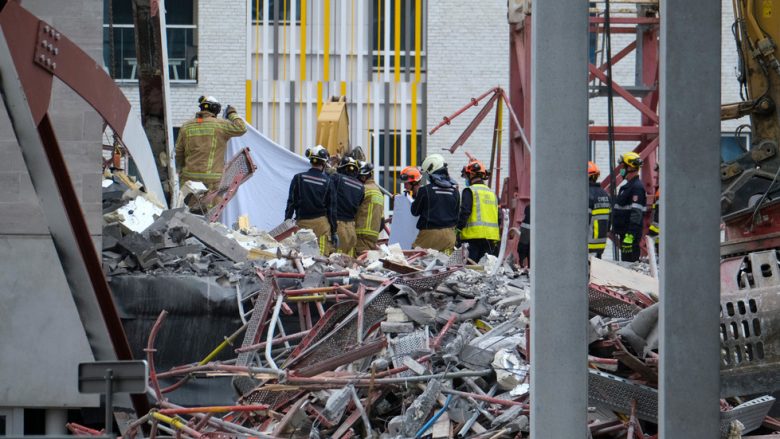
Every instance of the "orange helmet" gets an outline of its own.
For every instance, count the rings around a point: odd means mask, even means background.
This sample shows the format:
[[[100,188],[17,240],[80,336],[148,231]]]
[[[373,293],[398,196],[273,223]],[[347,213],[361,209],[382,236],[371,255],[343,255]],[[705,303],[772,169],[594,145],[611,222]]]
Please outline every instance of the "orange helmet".
[[[590,161],[588,163],[588,175],[590,179],[595,181],[599,176],[600,175],[600,171],[598,167],[594,162]]]
[[[422,174],[418,168],[412,166],[408,166],[401,171],[400,178],[403,182],[411,184],[420,182],[422,178]]]
[[[462,170],[462,176],[470,178],[478,177],[485,178],[488,173],[487,169],[481,161],[474,159],[470,159],[467,165],[464,166]]]

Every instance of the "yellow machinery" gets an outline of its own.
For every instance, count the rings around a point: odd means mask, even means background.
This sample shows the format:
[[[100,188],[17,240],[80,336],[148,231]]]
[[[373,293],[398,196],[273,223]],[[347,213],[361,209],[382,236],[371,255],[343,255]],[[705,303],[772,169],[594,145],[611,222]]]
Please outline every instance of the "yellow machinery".
[[[322,107],[317,119],[316,139],[316,143],[326,147],[331,156],[335,156],[342,157],[351,151],[351,145],[349,139],[349,119],[347,113],[347,108],[346,97],[333,96],[328,102],[323,103]]]

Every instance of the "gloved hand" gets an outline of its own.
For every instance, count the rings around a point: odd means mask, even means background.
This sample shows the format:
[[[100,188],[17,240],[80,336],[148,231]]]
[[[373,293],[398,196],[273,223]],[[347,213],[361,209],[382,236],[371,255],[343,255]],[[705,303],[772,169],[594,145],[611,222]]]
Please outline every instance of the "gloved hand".
[[[237,113],[237,111],[233,106],[229,105],[227,105],[224,112],[223,117],[226,119],[228,119],[231,114]]]
[[[623,237],[623,238],[621,246],[621,250],[624,252],[631,252],[633,248],[634,240],[634,235],[631,233],[626,233]]]
[[[337,233],[333,233],[331,236],[331,243],[334,248],[338,248],[339,246],[339,240],[338,235]]]

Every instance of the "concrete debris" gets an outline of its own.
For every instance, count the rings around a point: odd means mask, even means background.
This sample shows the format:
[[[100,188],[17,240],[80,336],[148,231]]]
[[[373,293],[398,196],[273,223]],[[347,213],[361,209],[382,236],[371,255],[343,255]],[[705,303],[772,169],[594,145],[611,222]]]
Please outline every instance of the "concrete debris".
[[[355,258],[343,255],[321,256],[314,233],[285,223],[274,234],[252,228],[248,220],[240,220],[233,229],[209,222],[182,209],[155,212],[145,226],[128,227],[125,216],[107,211],[103,245],[104,268],[113,288],[125,285],[153,295],[137,282],[155,279],[156,291],[174,291],[181,302],[188,302],[184,279],[205,279],[221,293],[220,313],[233,313],[216,344],[174,365],[165,362],[166,352],[181,352],[181,337],[168,333],[162,309],[133,304],[134,321],[158,322],[143,334],[130,337],[133,350],[144,354],[151,367],[158,365],[150,381],[155,409],[151,414],[141,414],[126,437],[143,434],[148,423],[168,428],[187,424],[187,436],[324,438],[373,437],[388,439],[420,437],[528,437],[531,364],[529,360],[530,282],[527,273],[488,255],[473,267],[459,249],[454,255],[382,245]],[[587,366],[599,376],[600,393],[591,397],[588,435],[595,438],[625,437],[630,427],[636,437],[650,437],[658,427],[630,399],[654,393],[658,377],[656,281],[640,273],[599,260],[588,293],[591,300]],[[213,340],[198,319],[212,319],[210,304],[199,310],[168,305],[172,321],[191,320],[186,333],[191,340]],[[752,427],[761,414],[740,405],[741,399],[723,401],[724,433],[741,423]],[[199,392],[205,382],[218,387],[232,399],[208,399],[218,392]],[[131,201],[114,202],[103,207],[127,211]],[[168,425],[153,413],[163,414],[176,422]],[[212,300],[211,292],[199,292],[199,300]],[[213,405],[228,413],[212,413]]]

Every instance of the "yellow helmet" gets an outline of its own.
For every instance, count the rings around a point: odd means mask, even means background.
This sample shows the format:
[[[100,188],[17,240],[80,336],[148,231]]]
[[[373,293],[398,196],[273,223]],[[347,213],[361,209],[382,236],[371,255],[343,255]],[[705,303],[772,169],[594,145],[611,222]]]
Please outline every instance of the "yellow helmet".
[[[638,153],[632,152],[628,152],[620,155],[620,162],[626,166],[632,169],[638,169],[643,165],[643,161]]]

